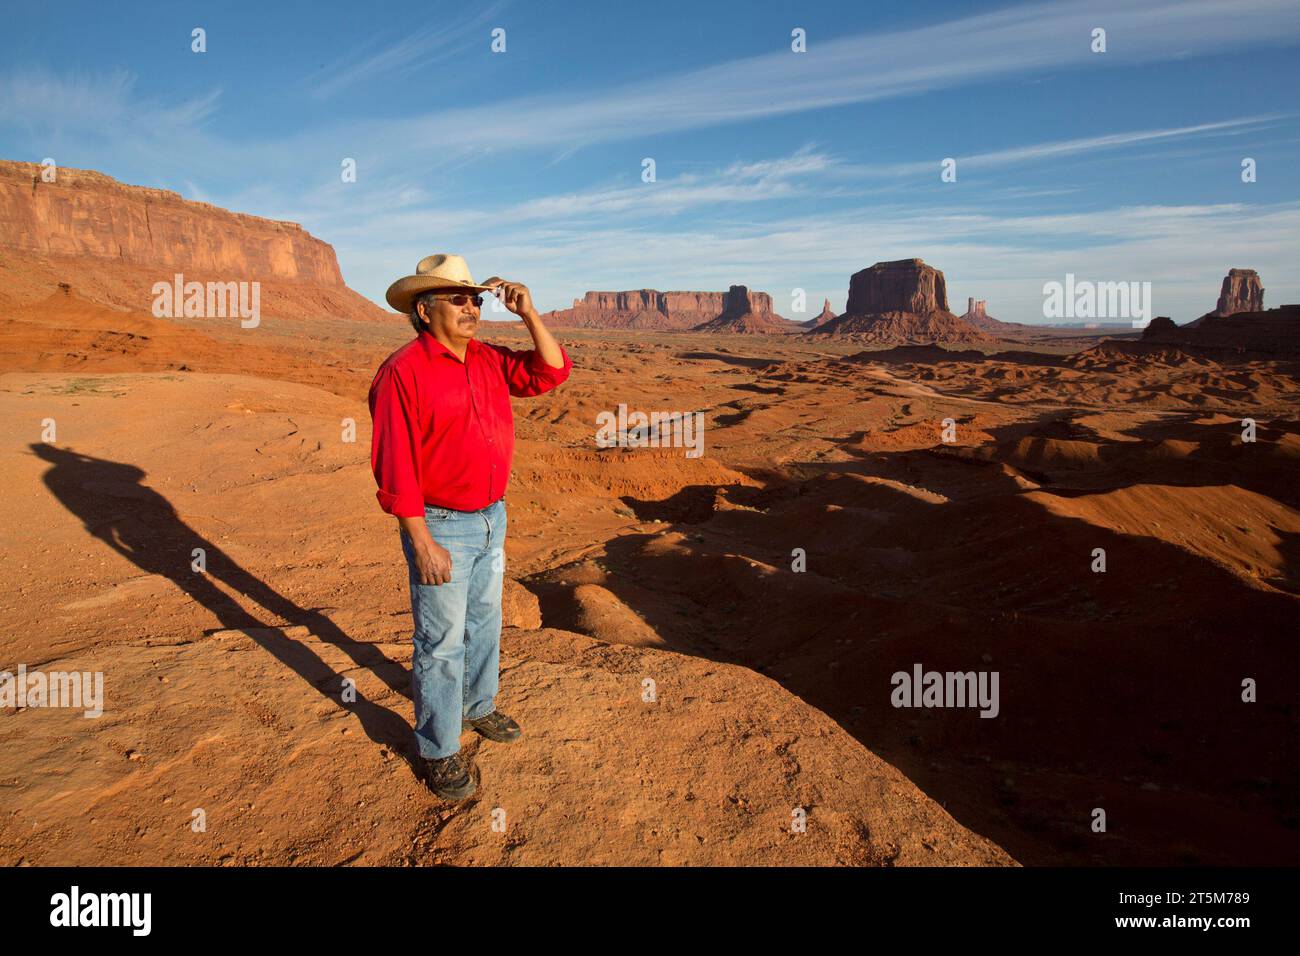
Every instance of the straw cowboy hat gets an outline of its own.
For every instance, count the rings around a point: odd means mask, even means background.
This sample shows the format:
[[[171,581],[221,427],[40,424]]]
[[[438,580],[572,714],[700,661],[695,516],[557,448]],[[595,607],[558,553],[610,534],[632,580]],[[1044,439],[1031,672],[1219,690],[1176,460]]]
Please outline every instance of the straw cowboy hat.
[[[425,257],[418,263],[415,274],[398,279],[386,291],[386,300],[391,307],[402,314],[412,311],[414,299],[422,293],[433,290],[459,291],[474,294],[488,290],[494,286],[475,284],[465,261],[461,256],[449,254],[436,254]],[[500,282],[493,277],[489,282]]]

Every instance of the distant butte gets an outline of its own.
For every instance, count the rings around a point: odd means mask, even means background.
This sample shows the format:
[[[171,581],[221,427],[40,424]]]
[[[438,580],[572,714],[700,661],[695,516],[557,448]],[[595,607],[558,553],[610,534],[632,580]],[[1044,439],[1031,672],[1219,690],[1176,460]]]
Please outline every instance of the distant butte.
[[[967,311],[960,318],[964,321],[983,331],[995,334],[1025,328],[1021,324],[1002,321],[988,314],[986,310],[986,300],[978,300],[969,296]]]
[[[926,264],[919,258],[875,263],[851,276],[847,306],[844,314],[809,333],[882,344],[971,343],[994,341],[991,337],[949,311],[945,280],[942,272]]]
[[[772,312],[770,296],[764,293],[751,293],[744,285],[733,285],[725,295],[722,314],[694,327],[695,331],[712,332],[786,334],[799,330],[799,325]]]
[[[1212,316],[1224,317],[1239,313],[1263,312],[1264,308],[1264,290],[1258,273],[1253,269],[1231,268],[1223,280],[1219,297],[1214,310],[1189,323],[1187,327],[1196,327]]]
[[[834,312],[831,307],[830,300],[825,298],[823,309],[820,314],[815,317],[800,324],[804,328],[808,330],[818,328],[830,322],[836,317]]]
[[[649,289],[605,292],[589,291],[570,308],[546,313],[543,317],[547,324],[556,328],[628,329],[660,331],[686,331],[691,330],[737,332],[785,332],[798,329],[797,323],[790,322],[774,312],[770,295],[762,292],[752,292],[744,285],[732,285],[728,292],[660,291]]]

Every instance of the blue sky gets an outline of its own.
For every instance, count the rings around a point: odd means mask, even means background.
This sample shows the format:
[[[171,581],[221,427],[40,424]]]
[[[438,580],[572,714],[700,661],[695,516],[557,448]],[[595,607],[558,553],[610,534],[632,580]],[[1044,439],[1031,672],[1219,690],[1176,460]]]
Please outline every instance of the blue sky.
[[[777,310],[793,318],[792,289],[805,289],[810,316],[826,297],[842,310],[850,274],[877,261],[917,256],[945,271],[954,312],[974,295],[1001,319],[1042,322],[1043,283],[1077,279],[1151,282],[1155,311],[1185,322],[1211,308],[1228,267],[1258,268],[1270,306],[1300,300],[1300,5],[1291,0],[1049,3],[524,3],[318,3],[218,3],[9,5],[0,45],[0,157],[96,169],[129,183],[158,186],[242,212],[296,221],[336,248],[347,283],[380,303],[388,284],[432,251],[461,252],[477,276],[497,274],[529,284],[541,309],[564,307],[588,289],[724,289],[735,282],[772,293]],[[207,53],[190,51],[194,27],[206,29]],[[940,162],[957,160],[957,181],[940,182]],[[1092,29],[1106,29],[1106,53],[1090,51]],[[342,159],[356,159],[357,182],[341,182]],[[1257,182],[1241,182],[1242,158],[1257,162]],[[794,28],[806,30],[807,53],[790,50]],[[642,183],[642,159],[655,159],[656,182]],[[505,53],[490,50],[495,28],[505,29]]]

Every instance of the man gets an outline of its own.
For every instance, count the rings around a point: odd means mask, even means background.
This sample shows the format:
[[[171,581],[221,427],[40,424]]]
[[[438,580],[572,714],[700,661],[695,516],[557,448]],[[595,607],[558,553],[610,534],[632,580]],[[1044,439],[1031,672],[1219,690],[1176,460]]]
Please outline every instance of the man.
[[[573,363],[540,320],[526,286],[494,277],[476,285],[462,257],[442,254],[423,258],[413,275],[398,279],[386,292],[389,305],[408,316],[418,337],[385,359],[371,384],[369,404],[373,422],[372,461],[380,507],[397,518],[407,564],[414,625],[412,683],[415,711],[416,766],[433,792],[444,799],[464,800],[475,791],[475,781],[458,747],[461,730],[471,728],[491,740],[510,743],[522,736],[518,723],[494,708],[498,679],[506,510],[504,500],[515,442],[510,396],[532,397],[546,392],[567,380]],[[491,290],[525,323],[536,347],[519,351],[476,341],[483,292]]]

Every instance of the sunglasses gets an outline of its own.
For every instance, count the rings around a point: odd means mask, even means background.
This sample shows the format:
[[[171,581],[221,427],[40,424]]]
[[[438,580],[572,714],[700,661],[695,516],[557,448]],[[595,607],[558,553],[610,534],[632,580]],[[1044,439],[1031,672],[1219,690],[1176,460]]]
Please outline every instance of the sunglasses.
[[[484,300],[483,295],[470,295],[462,293],[452,293],[450,294],[437,294],[436,298],[443,299],[455,306],[463,306],[469,302],[473,302],[476,307],[482,307]]]

